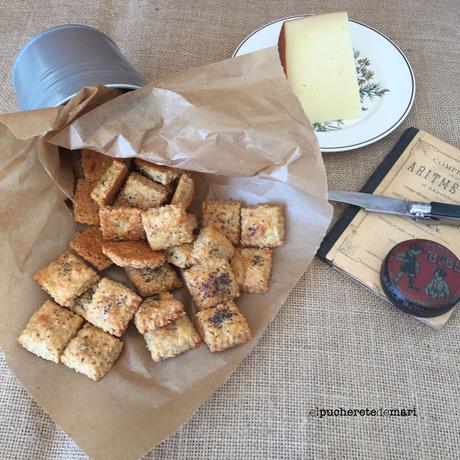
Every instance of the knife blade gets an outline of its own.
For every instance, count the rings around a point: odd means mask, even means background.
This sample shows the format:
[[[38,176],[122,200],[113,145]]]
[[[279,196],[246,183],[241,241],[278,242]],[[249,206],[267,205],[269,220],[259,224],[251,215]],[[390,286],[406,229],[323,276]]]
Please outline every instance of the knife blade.
[[[383,196],[359,192],[334,191],[330,191],[328,195],[329,200],[341,202],[357,206],[369,211],[410,217],[415,220],[438,222],[443,221],[455,224],[460,224],[460,205],[445,203],[432,202],[428,203],[418,202]]]

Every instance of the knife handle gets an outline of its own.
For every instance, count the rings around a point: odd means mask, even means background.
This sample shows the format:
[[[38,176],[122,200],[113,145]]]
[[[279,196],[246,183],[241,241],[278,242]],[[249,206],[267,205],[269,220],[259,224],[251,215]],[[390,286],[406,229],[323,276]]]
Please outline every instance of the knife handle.
[[[445,203],[431,202],[431,210],[430,214],[434,217],[444,218],[459,219],[460,222],[460,205],[448,204]]]

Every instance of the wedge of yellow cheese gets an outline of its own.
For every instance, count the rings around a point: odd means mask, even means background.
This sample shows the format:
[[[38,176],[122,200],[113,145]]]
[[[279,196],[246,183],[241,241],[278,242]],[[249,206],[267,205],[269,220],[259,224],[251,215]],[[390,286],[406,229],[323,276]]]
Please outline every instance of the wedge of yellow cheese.
[[[361,109],[358,84],[351,39],[348,27],[348,17],[346,11],[312,16],[284,22],[279,39],[279,48],[281,61],[288,79],[293,91],[300,101],[305,112],[311,123],[352,118],[360,115]]]

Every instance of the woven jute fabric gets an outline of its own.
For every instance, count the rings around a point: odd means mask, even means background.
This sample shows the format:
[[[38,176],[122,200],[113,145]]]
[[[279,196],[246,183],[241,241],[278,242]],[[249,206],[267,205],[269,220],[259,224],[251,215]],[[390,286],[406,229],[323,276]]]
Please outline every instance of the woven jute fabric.
[[[446,326],[437,332],[402,314],[316,259],[297,285],[255,350],[239,367],[229,380],[172,436],[148,454],[146,458],[168,459],[189,458],[197,459],[368,458],[457,458],[460,450],[460,315],[456,311]],[[271,20],[291,14],[347,10],[351,18],[370,25],[394,40],[405,53],[413,66],[417,83],[415,107],[403,125],[385,139],[369,147],[343,154],[327,154],[325,161],[331,189],[358,190],[407,127],[417,126],[458,147],[460,143],[460,32],[460,5],[457,0],[421,1],[417,0],[373,2],[363,0],[347,1],[212,0],[150,1],[44,0],[38,1],[0,0],[0,111],[16,111],[16,102],[9,78],[15,54],[29,37],[40,30],[62,23],[81,23],[96,27],[112,37],[134,65],[148,80],[229,57],[240,41],[254,29]],[[87,457],[28,395],[8,369],[0,354],[0,459],[83,459]],[[310,410],[345,408],[416,408],[417,417],[313,417]]]

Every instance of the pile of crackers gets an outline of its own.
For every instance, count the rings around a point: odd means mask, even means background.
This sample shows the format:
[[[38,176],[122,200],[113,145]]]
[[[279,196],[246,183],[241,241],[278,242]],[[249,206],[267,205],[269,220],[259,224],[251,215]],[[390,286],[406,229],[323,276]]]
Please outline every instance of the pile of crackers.
[[[36,273],[33,278],[51,297],[34,313],[18,339],[22,346],[39,357],[63,364],[96,381],[104,377],[118,358],[123,348],[122,338],[132,320],[144,340],[154,362],[174,357],[205,342],[211,352],[219,352],[248,341],[252,338],[249,325],[235,303],[241,292],[261,294],[267,292],[272,266],[272,248],[283,244],[285,231],[283,208],[277,204],[245,207],[238,201],[207,201],[202,203],[201,227],[197,216],[188,211],[195,194],[195,181],[188,172],[151,163],[140,159],[128,160],[115,159],[90,150],[72,153],[76,186],[73,200],[74,218],[83,228],[69,244],[69,249]],[[189,317],[183,303],[171,293],[185,284],[194,303],[193,323]],[[133,288],[110,278],[105,271],[114,265],[125,272]]]

